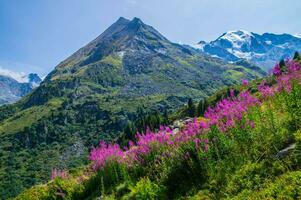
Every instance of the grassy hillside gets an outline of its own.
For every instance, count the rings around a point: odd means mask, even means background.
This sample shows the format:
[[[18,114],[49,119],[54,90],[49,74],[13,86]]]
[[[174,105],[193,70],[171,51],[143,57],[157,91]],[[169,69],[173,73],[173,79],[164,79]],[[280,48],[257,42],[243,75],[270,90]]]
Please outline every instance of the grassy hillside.
[[[240,88],[239,94],[231,89],[228,96],[207,109],[203,117],[196,118],[179,130],[172,130],[168,127],[163,126],[156,133],[149,130],[142,134],[137,134],[135,140],[130,142],[128,146],[124,147],[111,143],[107,144],[102,140],[96,148],[92,149],[89,156],[90,164],[86,167],[68,172],[62,169],[53,171],[53,180],[44,185],[35,186],[19,195],[16,199],[96,199],[100,197],[104,199],[297,199],[301,198],[301,159],[300,155],[301,145],[301,67],[300,60],[296,59],[295,61],[286,61],[285,65],[276,65],[273,71],[273,75],[263,80],[251,82],[244,81]]]

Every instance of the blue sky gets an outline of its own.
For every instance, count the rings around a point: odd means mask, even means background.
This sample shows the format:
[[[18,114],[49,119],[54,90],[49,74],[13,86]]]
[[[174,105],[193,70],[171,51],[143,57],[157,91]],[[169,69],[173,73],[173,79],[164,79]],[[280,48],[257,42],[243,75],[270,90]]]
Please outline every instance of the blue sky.
[[[151,25],[172,41],[190,44],[194,44],[201,40],[209,41],[215,39],[224,32],[231,30],[241,29],[259,33],[267,32],[301,34],[301,0],[295,0],[0,0],[0,67],[19,72],[36,72],[43,76],[51,71],[56,65],[84,45],[96,37],[121,16],[128,18],[139,17],[146,23]]]

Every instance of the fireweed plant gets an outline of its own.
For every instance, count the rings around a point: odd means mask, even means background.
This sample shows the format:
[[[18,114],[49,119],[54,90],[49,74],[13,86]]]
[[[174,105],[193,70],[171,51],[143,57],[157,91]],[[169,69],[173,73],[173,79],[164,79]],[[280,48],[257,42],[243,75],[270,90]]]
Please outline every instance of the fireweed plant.
[[[280,161],[274,162],[275,155],[278,151],[295,142],[294,133],[300,129],[301,111],[301,64],[293,60],[285,60],[285,67],[281,67],[277,64],[273,69],[270,76],[256,85],[257,92],[251,93],[248,81],[243,80],[241,86],[242,90],[238,95],[234,96],[234,90],[230,90],[229,97],[220,101],[214,106],[208,108],[203,117],[195,118],[179,130],[173,130],[167,126],[161,126],[159,130],[155,132],[149,129],[144,133],[137,133],[134,141],[130,141],[126,147],[121,147],[117,144],[100,141],[99,145],[91,150],[89,157],[92,168],[96,173],[85,184],[85,188],[79,198],[83,198],[96,189],[102,195],[113,193],[117,199],[125,194],[148,196],[143,191],[138,191],[142,183],[147,183],[149,188],[156,188],[156,194],[152,193],[150,199],[173,199],[189,193],[195,193],[199,190],[206,191],[211,198],[231,198],[243,191],[252,190],[264,183],[261,181],[289,170],[296,169],[296,164],[289,162],[284,164]],[[250,173],[257,168],[260,172],[257,178],[249,178],[237,179],[234,173]],[[277,165],[276,170],[270,170]],[[246,178],[253,176],[246,174]]]
[[[62,178],[65,179],[63,178],[68,178],[68,176],[69,176],[67,171],[66,170],[62,170],[54,168],[53,170],[52,168],[51,175],[51,179],[53,180],[58,177]]]

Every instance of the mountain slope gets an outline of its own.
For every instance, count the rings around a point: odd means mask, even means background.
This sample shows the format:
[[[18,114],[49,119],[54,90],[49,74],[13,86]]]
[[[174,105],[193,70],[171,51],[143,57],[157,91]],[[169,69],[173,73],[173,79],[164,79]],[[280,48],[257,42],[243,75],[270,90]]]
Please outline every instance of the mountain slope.
[[[279,35],[270,33],[258,34],[241,30],[236,31],[230,31],[225,33],[215,40],[208,43],[201,41],[198,45],[205,53],[221,58],[227,61],[235,62],[241,59],[246,59],[266,69],[266,70],[271,69],[274,64],[280,60],[278,59],[286,58],[290,56],[295,52],[301,50],[301,38],[296,37],[288,34],[281,34]]]
[[[244,79],[255,79],[266,74],[258,67],[246,67],[242,65],[231,65],[220,60],[200,53],[195,49],[172,43],[152,27],[145,24],[138,18],[131,20],[120,18],[101,35],[58,65],[34,91],[13,105],[0,107],[0,145],[1,151],[0,186],[1,196],[6,197],[15,195],[27,187],[47,180],[50,176],[50,168],[68,168],[77,167],[86,163],[88,151],[91,146],[97,144],[100,139],[113,140],[122,132],[128,122],[137,118],[138,108],[157,110],[161,112],[172,110],[186,103],[189,97],[194,98],[201,98],[209,95],[221,87],[237,83]]]
[[[219,96],[224,96],[209,107],[202,116],[194,119],[187,120],[180,125],[161,126],[156,132],[149,130],[142,134],[138,133],[125,149],[116,144],[100,141],[98,146],[91,150],[89,158],[92,163],[84,168],[70,171],[56,169],[52,171],[52,180],[46,184],[35,186],[19,195],[16,199],[21,200],[50,199],[48,198],[60,199],[62,196],[67,199],[121,199],[125,200],[136,199],[188,199],[192,200],[201,199],[301,199],[301,159],[300,155],[301,145],[301,107],[295,105],[301,105],[301,61],[300,56],[296,56],[297,59],[286,61],[284,66],[276,65],[271,76],[240,85],[230,87],[219,92],[205,101],[209,102]]]

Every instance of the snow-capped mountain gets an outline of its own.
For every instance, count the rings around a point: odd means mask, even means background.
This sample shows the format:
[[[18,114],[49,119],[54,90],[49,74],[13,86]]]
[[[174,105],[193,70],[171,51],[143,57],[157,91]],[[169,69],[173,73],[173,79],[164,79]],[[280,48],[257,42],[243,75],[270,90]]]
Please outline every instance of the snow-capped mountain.
[[[301,51],[301,38],[292,35],[286,34],[279,34],[265,33],[261,35],[251,32],[240,30],[236,31],[230,31],[223,34],[215,40],[208,43],[203,41],[199,42],[196,47],[200,49],[204,52],[212,56],[221,58],[227,61],[233,62],[237,61],[241,59],[245,59],[254,63],[258,65],[267,70],[271,68],[275,63],[279,61],[279,58],[283,58],[290,57],[297,51]]]
[[[1,68],[0,69],[0,105],[14,102],[21,98],[23,96],[30,92],[33,88],[37,87],[41,83],[41,79],[37,74],[31,73],[27,75],[23,73],[12,72],[12,71]]]
[[[15,80],[20,83],[30,83],[34,87],[38,86],[41,82],[42,80],[37,73],[32,73],[26,74],[22,72],[17,72],[6,69],[5,69],[0,66],[0,75],[3,76],[9,77]]]

